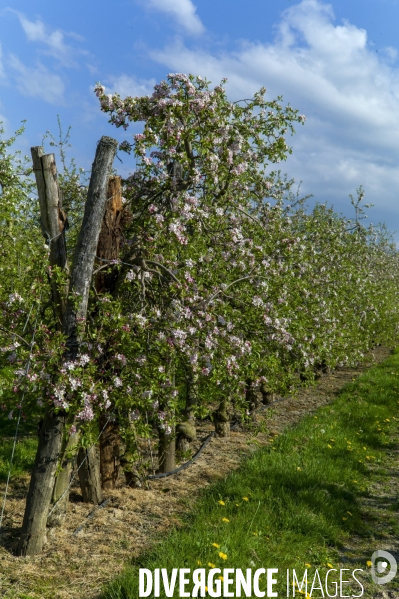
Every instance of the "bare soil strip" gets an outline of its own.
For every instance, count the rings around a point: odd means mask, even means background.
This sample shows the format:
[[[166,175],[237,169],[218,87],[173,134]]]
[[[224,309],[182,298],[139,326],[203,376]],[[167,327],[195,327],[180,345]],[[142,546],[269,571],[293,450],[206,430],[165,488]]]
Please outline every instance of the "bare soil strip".
[[[12,481],[6,506],[5,530],[0,540],[0,596],[7,598],[42,599],[93,599],[99,595],[102,586],[117,575],[130,557],[138,555],[162,539],[171,528],[181,526],[181,514],[190,510],[200,490],[238,467],[244,458],[296,423],[304,416],[333,401],[346,383],[354,379],[372,365],[379,363],[389,356],[391,349],[379,346],[371,352],[368,360],[362,367],[336,370],[333,374],[321,378],[315,387],[298,391],[298,396],[278,403],[258,415],[256,430],[232,431],[230,438],[213,438],[196,462],[175,476],[148,482],[148,489],[133,489],[122,487],[111,494],[109,503],[102,509],[97,510],[92,519],[85,521],[94,507],[82,503],[78,487],[73,490],[69,512],[63,527],[50,529],[44,552],[36,558],[15,558],[10,551],[19,534],[29,481],[28,477]],[[392,511],[393,499],[398,496],[399,485],[397,462],[399,457],[394,454],[391,471],[386,476],[386,483],[366,500],[371,504],[367,508],[375,520],[376,535],[387,535],[386,518],[398,517],[398,513]],[[348,547],[343,559],[358,561],[364,555],[365,561],[371,557],[370,546],[365,547],[364,540],[353,539],[353,546]],[[197,449],[211,430],[210,422],[199,427]],[[399,541],[390,537],[382,549],[386,548],[399,556]],[[74,537],[73,532],[85,522],[84,528]],[[379,597],[390,597],[383,589]],[[0,497],[4,492],[4,483],[0,487]]]

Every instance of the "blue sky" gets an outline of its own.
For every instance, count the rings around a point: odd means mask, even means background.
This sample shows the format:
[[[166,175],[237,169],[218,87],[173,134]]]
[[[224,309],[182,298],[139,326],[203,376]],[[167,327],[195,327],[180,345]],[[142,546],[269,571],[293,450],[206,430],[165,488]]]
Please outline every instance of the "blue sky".
[[[245,97],[265,85],[269,100],[279,95],[308,118],[290,141],[294,153],[280,168],[298,182],[302,181],[301,192],[314,194],[314,200],[331,203],[340,211],[350,214],[349,194],[363,184],[367,201],[376,205],[369,213],[370,222],[386,222],[390,230],[399,230],[399,44],[397,36],[399,17],[399,0],[353,0],[349,1],[290,0],[115,0],[111,3],[91,0],[71,0],[67,2],[14,0],[8,7],[0,9],[0,117],[9,135],[26,119],[26,132],[17,144],[27,155],[31,145],[39,145],[46,130],[57,133],[57,113],[65,129],[72,125],[73,154],[79,166],[90,168],[97,140],[104,134],[116,137],[121,141],[140,129],[140,124],[125,132],[114,129],[101,112],[92,89],[97,81],[124,96],[151,93],[152,86],[170,72],[194,73],[210,79],[215,85],[224,77],[228,78],[227,91],[233,100]],[[123,176],[134,167],[123,154],[123,163],[115,162]]]

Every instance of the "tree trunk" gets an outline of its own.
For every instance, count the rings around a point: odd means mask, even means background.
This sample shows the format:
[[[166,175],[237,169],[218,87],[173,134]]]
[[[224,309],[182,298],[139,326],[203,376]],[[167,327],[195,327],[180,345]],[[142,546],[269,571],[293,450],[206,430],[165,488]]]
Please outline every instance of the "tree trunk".
[[[91,448],[92,449],[79,448],[77,464],[80,485],[84,502],[98,504],[103,501],[103,496],[101,486],[99,460],[97,447]]]
[[[16,554],[22,556],[35,555],[41,552],[46,539],[46,523],[54,486],[54,478],[60,455],[66,419],[66,414],[62,412],[55,413],[49,410],[45,418],[39,434],[39,442],[29,488],[20,539],[17,549]]]
[[[100,430],[103,431],[100,437],[100,464],[102,487],[103,490],[111,490],[116,488],[119,474],[120,456],[120,445],[119,422],[110,420],[107,424],[108,416],[103,414],[100,418]]]
[[[135,469],[138,455],[138,443],[136,430],[132,413],[130,413],[128,417],[130,430],[126,437],[125,453],[120,458],[120,462],[126,481],[127,486],[139,488],[142,487],[142,483],[140,473]]]
[[[175,454],[176,444],[174,436],[174,428],[173,426],[171,434],[167,435],[161,430],[159,430],[159,446],[158,453],[159,467],[158,469],[159,473],[164,473],[172,471],[175,467]]]
[[[76,248],[70,290],[80,297],[77,303],[75,297],[70,295],[67,302],[63,323],[63,330],[66,336],[66,359],[75,360],[79,352],[80,338],[78,322],[84,322],[86,317],[90,283],[92,277],[95,254],[107,199],[107,182],[118,144],[116,140],[103,136],[98,144],[90,182],[83,221]],[[54,486],[54,479],[62,445],[62,441],[66,419],[62,412],[56,413],[49,409],[44,420],[32,474],[19,545],[17,549],[18,555],[35,555],[41,551],[44,543],[47,518]]]
[[[260,399],[259,396],[254,389],[253,381],[251,378],[247,378],[245,382],[246,382],[245,390],[246,394],[245,400],[246,400],[247,409],[252,418],[255,418],[255,411],[258,407],[260,403]]]
[[[158,469],[159,473],[164,473],[169,472],[175,469],[176,444],[175,433],[175,426],[174,425],[169,425],[171,429],[170,434],[166,434],[164,429],[159,428],[158,431],[159,436],[158,457]],[[172,387],[175,387],[175,363],[172,357],[168,361],[168,368],[170,380]],[[171,420],[173,423],[175,414],[166,406],[160,408],[163,409],[171,416]]]
[[[220,404],[217,410],[213,413],[213,417],[215,428],[216,435],[220,437],[226,437],[230,436],[230,420],[228,412],[229,403],[225,400],[220,403]]]
[[[263,382],[260,387],[260,391],[262,396],[262,404],[267,405],[271,403],[276,400],[276,395],[268,386],[265,382]]]
[[[195,390],[195,386],[198,380],[198,375],[194,373],[191,368],[187,379],[186,396],[186,402],[183,422],[177,425],[176,430],[177,435],[176,442],[176,447],[179,452],[187,452],[190,448],[190,443],[196,439],[195,419],[194,410],[197,402],[197,398]]]

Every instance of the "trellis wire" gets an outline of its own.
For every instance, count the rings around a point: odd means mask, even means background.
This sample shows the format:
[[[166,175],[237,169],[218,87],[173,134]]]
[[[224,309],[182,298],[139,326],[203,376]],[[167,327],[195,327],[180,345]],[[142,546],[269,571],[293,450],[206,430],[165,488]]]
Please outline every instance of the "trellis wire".
[[[18,415],[12,450],[7,478],[5,491],[2,504],[2,508],[0,516],[0,531],[1,533],[3,519],[10,478],[17,440],[20,421],[22,409],[22,405],[24,400],[25,394],[25,390],[24,390],[19,406]],[[29,355],[25,370],[25,377],[28,375],[30,367],[31,361],[31,354],[36,335],[39,312],[41,301],[41,295],[40,295],[36,317],[34,327],[34,329],[30,346]],[[25,331],[32,309],[32,305],[23,330]]]

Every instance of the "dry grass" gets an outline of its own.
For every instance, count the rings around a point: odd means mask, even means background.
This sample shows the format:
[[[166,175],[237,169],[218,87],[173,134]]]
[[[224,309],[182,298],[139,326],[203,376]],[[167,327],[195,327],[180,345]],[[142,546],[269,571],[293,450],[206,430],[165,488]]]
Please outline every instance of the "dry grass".
[[[345,383],[356,377],[369,366],[356,369],[343,369],[321,379],[315,388],[300,391],[297,398],[279,403],[258,415],[258,429],[232,432],[230,438],[220,439],[214,438],[194,464],[177,475],[164,479],[149,481],[147,489],[131,489],[123,486],[112,494],[107,507],[98,510],[93,518],[87,521],[83,530],[74,537],[73,532],[84,522],[92,508],[81,501],[78,487],[73,489],[69,513],[62,527],[50,529],[45,549],[40,556],[32,558],[15,558],[11,552],[21,525],[28,482],[27,477],[13,481],[6,506],[5,529],[0,545],[0,595],[6,598],[31,599],[94,599],[98,595],[102,586],[120,572],[125,562],[161,540],[170,529],[180,525],[180,516],[190,509],[199,491],[219,478],[224,477],[241,463],[242,459],[290,426],[295,425],[303,415],[311,413],[321,406],[332,402]],[[380,363],[389,355],[390,349],[377,347],[370,355],[369,363]],[[198,429],[198,446],[210,431],[210,425],[205,424]],[[4,493],[4,485],[0,485],[0,494]]]

